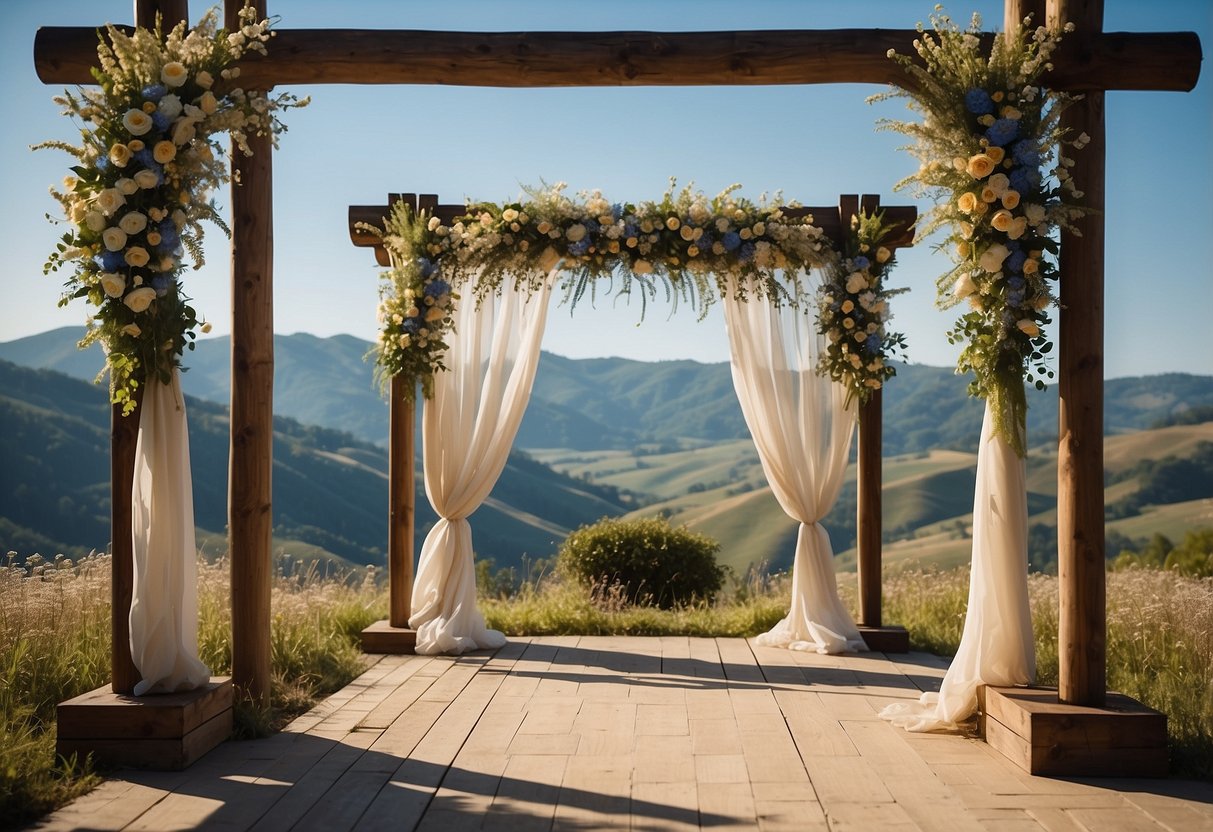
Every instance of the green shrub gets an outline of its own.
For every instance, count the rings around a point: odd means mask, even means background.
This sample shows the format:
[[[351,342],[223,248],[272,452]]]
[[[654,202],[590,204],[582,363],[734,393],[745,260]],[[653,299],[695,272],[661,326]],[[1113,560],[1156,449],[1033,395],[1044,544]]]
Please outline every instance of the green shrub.
[[[558,555],[558,569],[598,593],[608,594],[632,604],[654,605],[667,609],[697,601],[711,601],[722,586],[726,570],[715,562],[720,546],[717,541],[683,527],[672,527],[663,517],[638,520],[604,519],[575,531],[567,538]]]

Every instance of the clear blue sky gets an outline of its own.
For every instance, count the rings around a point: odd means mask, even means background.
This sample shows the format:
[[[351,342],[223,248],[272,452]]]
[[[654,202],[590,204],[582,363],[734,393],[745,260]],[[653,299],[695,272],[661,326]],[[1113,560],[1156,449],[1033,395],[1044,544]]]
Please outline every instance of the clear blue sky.
[[[882,193],[886,205],[910,201],[891,186],[915,167],[896,134],[874,132],[877,117],[902,115],[900,103],[871,107],[864,100],[877,86],[833,85],[782,87],[616,88],[525,90],[422,86],[317,86],[295,90],[313,97],[312,107],[288,114],[289,129],[275,158],[275,331],[374,336],[377,275],[370,252],[350,246],[346,229],[347,205],[382,202],[389,191],[437,192],[443,200],[512,198],[524,184],[565,180],[574,189],[601,188],[609,198],[634,201],[659,196],[671,174],[711,192],[740,181],[747,196],[777,190],[806,204],[833,204],[840,192]],[[1213,310],[1213,276],[1207,244],[1213,232],[1213,87],[1207,65],[1194,93],[1109,93],[1107,104],[1109,163],[1106,375],[1112,377],[1174,371],[1213,374],[1208,321]],[[41,275],[41,263],[61,233],[42,217],[58,209],[45,190],[66,174],[67,155],[27,148],[44,138],[73,138],[71,124],[49,100],[59,90],[41,85],[33,72],[32,43],[37,26],[131,22],[131,0],[6,0],[0,7],[0,59],[8,103],[0,131],[5,197],[1,205],[7,290],[0,304],[0,342],[83,321],[84,305],[56,309],[61,279]],[[450,3],[374,0],[338,4],[325,0],[270,0],[282,28],[336,27],[505,30],[582,29],[710,30],[760,28],[910,28],[931,13],[932,0],[879,0],[613,1],[609,3],[472,0]],[[544,348],[573,357],[617,355],[646,360],[684,358],[727,361],[727,346],[718,314],[699,324],[689,309],[670,317],[659,304],[638,327],[639,307],[613,309],[601,299],[596,309],[559,310],[550,317]],[[909,334],[911,361],[950,365],[956,355],[943,336],[953,316],[933,310],[935,276],[946,267],[945,256],[925,246],[904,253],[893,281],[914,291],[897,299],[895,326]],[[1195,30],[1207,54],[1213,47],[1213,4],[1207,0],[1107,0],[1106,30]],[[208,266],[187,276],[187,289],[219,334],[227,332],[230,301],[226,239],[217,229],[208,235]],[[1002,3],[947,6],[963,22],[976,7],[990,28],[1001,25]],[[193,19],[207,7],[194,1]]]

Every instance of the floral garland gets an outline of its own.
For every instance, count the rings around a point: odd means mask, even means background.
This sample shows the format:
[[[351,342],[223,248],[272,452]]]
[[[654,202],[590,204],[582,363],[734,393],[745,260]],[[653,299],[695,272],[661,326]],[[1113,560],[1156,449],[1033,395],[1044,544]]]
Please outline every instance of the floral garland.
[[[185,348],[194,349],[195,327],[208,331],[180,287],[186,250],[198,269],[202,264],[203,219],[229,231],[207,195],[230,178],[225,152],[215,136],[228,132],[242,152],[249,156],[248,135],[276,135],[285,130],[276,113],[309,103],[285,93],[272,98],[233,86],[240,68],[228,66],[247,52],[265,53],[271,26],[248,7],[240,12],[241,28],[230,33],[217,27],[217,11],[212,8],[192,31],[182,22],[164,37],[158,22],[154,30],[139,28],[129,35],[109,25],[99,36],[99,67],[92,70],[99,87],[68,92],[54,100],[81,123],[81,146],[51,140],[34,147],[65,150],[77,159],[61,190],[51,188],[72,227],[49,257],[44,271],[48,273],[70,263],[74,269],[59,305],[84,297],[94,308],[81,348],[100,340],[106,351],[112,401],[129,413],[135,409],[137,388],[151,375],[167,383]]]
[[[831,264],[837,257],[810,216],[792,216],[763,197],[758,203],[736,196],[737,184],[710,199],[688,186],[677,192],[673,181],[661,201],[634,204],[609,203],[598,190],[573,200],[564,193],[565,184],[528,192],[528,199],[507,204],[473,203],[448,225],[434,216],[415,215],[407,204],[397,203],[382,229],[364,226],[380,236],[395,265],[386,273],[379,313],[381,328],[376,353],[382,379],[401,373],[420,381],[428,398],[434,373],[441,369],[458,288],[468,287],[478,299],[498,289],[506,279],[536,287],[559,264],[566,300],[575,304],[588,292],[594,297],[599,279],[621,280],[618,295],[637,293],[645,305],[663,285],[670,300],[687,299],[704,314],[718,292],[725,293],[730,276],[737,279],[737,291],[775,302],[801,303],[804,293],[797,272]]]
[[[935,196],[937,203],[917,233],[921,239],[946,224],[956,265],[938,279],[940,307],[947,308],[965,301],[970,307],[948,335],[952,343],[967,341],[958,361],[957,371],[975,373],[968,392],[989,400],[998,433],[1022,456],[1027,405],[1024,380],[1040,388],[1055,374],[1046,364],[1053,345],[1042,332],[1056,298],[1050,285],[1056,278],[1054,231],[1084,213],[1073,203],[1082,196],[1066,169],[1074,163],[1058,151],[1063,143],[1081,149],[1088,137],[1066,142],[1058,119],[1073,97],[1041,87],[1039,80],[1061,38],[1061,32],[1023,27],[996,36],[988,59],[980,50],[980,18],[975,14],[968,30],[962,31],[943,13],[931,17],[936,37],[925,34],[913,44],[926,67],[890,50],[889,56],[901,65],[916,88],[877,95],[874,100],[902,97],[925,117],[922,122],[881,121],[881,126],[910,136],[915,142],[908,148],[922,163],[918,171],[899,184]]]
[[[846,237],[840,259],[833,265],[818,292],[817,332],[827,336],[829,342],[819,361],[818,372],[845,386],[849,402],[853,398],[864,404],[897,371],[888,361],[905,351],[905,335],[888,331],[886,326],[891,317],[889,299],[908,290],[885,288],[884,279],[895,264],[893,253],[881,243],[888,230],[880,215],[861,214],[852,217],[850,234]]]

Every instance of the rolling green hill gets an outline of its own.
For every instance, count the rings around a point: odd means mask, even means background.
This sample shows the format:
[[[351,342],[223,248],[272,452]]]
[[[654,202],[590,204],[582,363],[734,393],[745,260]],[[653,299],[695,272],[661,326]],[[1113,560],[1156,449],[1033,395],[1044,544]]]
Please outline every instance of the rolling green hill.
[[[109,538],[109,409],[102,389],[50,371],[28,369],[0,361],[0,551],[78,554],[105,547]],[[384,563],[387,502],[386,451],[350,435],[277,417],[275,421],[273,484],[275,549],[302,556],[362,565]],[[518,565],[524,556],[547,557],[571,527],[627,510],[615,490],[570,479],[525,456],[513,454],[490,501],[472,517],[477,552],[503,566]],[[189,418],[196,521],[205,550],[219,554],[226,522],[228,427],[226,409],[213,403],[189,399]],[[435,520],[418,478],[417,544]]]

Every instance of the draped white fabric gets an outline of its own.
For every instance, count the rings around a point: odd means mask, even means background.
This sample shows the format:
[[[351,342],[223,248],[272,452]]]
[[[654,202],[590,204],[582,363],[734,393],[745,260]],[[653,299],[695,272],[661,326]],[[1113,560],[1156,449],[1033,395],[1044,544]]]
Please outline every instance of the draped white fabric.
[[[133,694],[168,693],[200,687],[209,682],[210,672],[197,656],[197,563],[187,420],[177,371],[167,385],[153,379],[146,384],[141,405],[132,494],[133,554],[133,595],[129,619],[132,658],[142,677]]]
[[[1026,462],[994,431],[991,410],[986,406],[979,448],[973,518],[972,559],[968,604],[961,642],[938,693],[923,693],[918,702],[888,705],[879,715],[910,731],[952,730],[977,711],[976,689],[979,684],[1012,685],[1029,684],[1035,677],[1034,641],[1027,586],[1027,529]]]
[[[537,292],[505,284],[498,295],[485,298],[479,307],[469,295],[458,307],[446,360],[448,370],[435,373],[433,397],[424,404],[423,428],[425,487],[430,501],[440,519],[424,540],[413,590],[410,626],[417,631],[416,651],[423,654],[460,653],[475,649],[500,647],[506,640],[500,632],[488,629],[477,607],[471,528],[467,519],[486,499],[504,467],[528,401],[538,362],[554,272]]]
[[[855,424],[854,413],[845,406],[846,390],[815,372],[820,346],[811,315],[753,298],[747,302],[736,299],[736,286],[731,283],[723,303],[730,344],[732,376],[743,414],[754,440],[765,475],[782,509],[800,523],[793,569],[792,601],[788,616],[758,640],[759,644],[826,653],[868,649],[851,616],[838,597],[830,540],[819,520],[829,512],[841,488]]]

